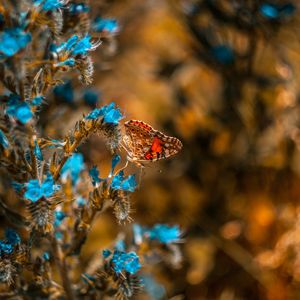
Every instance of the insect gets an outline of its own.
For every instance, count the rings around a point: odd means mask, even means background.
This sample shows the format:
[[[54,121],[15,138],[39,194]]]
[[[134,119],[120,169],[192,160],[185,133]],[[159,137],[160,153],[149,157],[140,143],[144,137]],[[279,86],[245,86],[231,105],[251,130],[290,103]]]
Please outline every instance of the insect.
[[[149,125],[141,121],[135,120],[131,120],[124,123],[125,129],[125,135],[123,139],[124,143],[124,147],[128,154],[128,160],[136,163],[140,165],[143,162],[155,161],[170,157],[178,153],[182,148],[182,144],[180,140],[174,137],[168,136],[156,130]]]

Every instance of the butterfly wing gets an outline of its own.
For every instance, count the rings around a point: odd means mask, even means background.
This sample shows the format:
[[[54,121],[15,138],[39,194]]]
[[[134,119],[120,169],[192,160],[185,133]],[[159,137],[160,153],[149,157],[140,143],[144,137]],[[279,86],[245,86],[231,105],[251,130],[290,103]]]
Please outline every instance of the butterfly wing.
[[[133,159],[140,162],[145,161],[156,161],[162,159],[167,158],[178,153],[182,149],[182,144],[178,138],[172,137],[167,136],[159,131],[155,130],[149,125],[141,121],[131,120],[125,123],[125,127],[126,135],[124,140],[129,152],[129,156]]]
[[[135,160],[142,161],[146,160],[145,158],[145,154],[151,148],[153,139],[155,132],[151,126],[141,121],[134,120],[130,120],[124,124],[125,128],[125,132],[126,134],[124,140],[128,151],[129,156]]]
[[[145,155],[145,159],[147,160],[156,161],[162,159],[167,158],[176,154],[182,149],[182,144],[180,140],[174,137],[171,137],[164,134],[156,130],[153,140],[152,144],[150,148]]]

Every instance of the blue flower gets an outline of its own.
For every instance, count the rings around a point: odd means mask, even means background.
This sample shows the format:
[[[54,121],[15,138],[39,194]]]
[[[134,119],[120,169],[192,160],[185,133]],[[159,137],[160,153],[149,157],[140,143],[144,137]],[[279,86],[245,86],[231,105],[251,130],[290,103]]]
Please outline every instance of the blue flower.
[[[6,229],[5,232],[5,238],[4,242],[2,239],[0,242],[0,256],[13,253],[15,245],[20,244],[21,240],[19,235],[12,229]]]
[[[138,224],[133,224],[133,235],[135,244],[139,245],[140,244],[142,243],[143,239],[144,230],[142,226]]]
[[[178,226],[170,226],[163,224],[156,224],[153,228],[147,231],[147,234],[149,234],[150,239],[159,241],[162,243],[167,244],[175,242],[179,242],[181,233]]]
[[[85,169],[84,161],[83,159],[83,155],[79,153],[75,153],[70,157],[68,159],[64,165],[61,171],[62,178],[65,180],[68,177],[66,176],[70,176],[72,180],[72,184],[75,185],[76,185],[79,179],[80,172]]]
[[[68,103],[72,103],[74,99],[74,93],[71,81],[69,81],[64,84],[56,86],[53,91],[55,96],[59,98]]]
[[[94,166],[89,170],[89,174],[92,180],[93,187],[94,186],[95,186],[102,181],[101,180],[99,177],[99,172],[96,166]]]
[[[99,108],[94,109],[90,114],[86,116],[86,119],[90,120],[91,119],[96,119],[103,116],[104,118],[103,117],[104,122],[109,123],[116,125],[120,122],[119,121],[123,118],[123,116],[118,108],[115,108],[115,103],[113,102],[108,105],[104,106],[99,109]]]
[[[55,234],[54,233],[56,239],[58,240],[62,240],[63,238],[63,233],[60,231],[56,231]]]
[[[162,285],[155,281],[155,280],[152,276],[148,275],[143,275],[142,278],[142,282],[147,292],[153,299],[157,300],[164,299],[166,296],[166,291],[163,285]]]
[[[1,129],[0,130],[0,143],[4,148],[8,148],[9,146],[9,142],[7,138]]]
[[[38,141],[35,141],[34,154],[39,161],[42,161],[43,160],[43,156],[40,148],[37,142]]]
[[[75,45],[79,38],[77,35],[73,35],[73,36],[69,38],[67,42],[64,42],[59,45],[51,44],[50,49],[51,52],[56,52],[60,53],[61,52],[66,51],[70,52],[73,46]]]
[[[137,184],[137,183],[135,179],[135,175],[130,175],[122,182],[121,187],[120,189],[125,191],[134,192],[135,188],[136,190]]]
[[[80,207],[84,206],[86,203],[86,199],[82,198],[84,197],[79,196],[76,200],[77,205]]]
[[[104,122],[112,124],[117,125],[119,122],[123,117],[119,109],[112,109],[104,115]]]
[[[39,6],[42,5],[42,10],[47,11],[52,11],[60,8],[64,6],[65,1],[63,0],[34,0],[34,4],[35,6]]]
[[[41,105],[41,104],[44,99],[44,97],[40,95],[37,96],[33,98],[31,103],[33,106],[37,106]]]
[[[16,244],[20,244],[21,240],[19,235],[12,229],[9,228],[5,230],[5,234],[6,242],[13,246],[18,245]]]
[[[110,250],[106,249],[102,251],[102,254],[104,258],[108,258],[112,253]]]
[[[260,6],[260,10],[261,14],[267,18],[271,19],[275,19],[279,17],[279,11],[275,5],[266,3],[264,3]]]
[[[132,192],[136,189],[137,185],[137,183],[135,179],[135,175],[130,175],[126,178],[124,178],[124,172],[122,171],[117,174],[117,175],[113,177],[111,184],[111,188],[115,190],[120,190]]]
[[[86,89],[84,92],[83,98],[85,102],[89,105],[93,106],[96,105],[99,99],[99,95],[98,92],[95,91],[91,89]]]
[[[14,246],[10,244],[5,243],[4,241],[0,241],[0,255],[2,256],[4,254],[11,254],[13,252],[14,248]]]
[[[50,254],[48,252],[44,252],[42,257],[44,257],[42,258],[46,261],[49,261],[50,259]]]
[[[119,251],[123,251],[123,253],[126,249],[125,242],[123,239],[119,239],[115,244],[114,249]]]
[[[7,114],[14,117],[24,124],[26,123],[32,118],[33,114],[28,103],[21,101],[20,95],[12,94],[9,97],[8,105],[7,110]]]
[[[118,154],[114,155],[112,159],[112,163],[111,167],[110,176],[112,176],[114,172],[114,170],[116,166],[120,161],[121,159],[120,155],[116,155]]]
[[[118,273],[122,272],[123,270],[131,274],[135,274],[141,267],[139,260],[139,258],[136,254],[135,252],[131,252],[127,253],[122,251],[115,250],[112,257],[111,261],[115,272]]]
[[[52,175],[49,172],[44,182],[41,185],[37,179],[30,180],[26,185],[26,191],[24,195],[25,198],[33,202],[35,202],[44,196],[45,197],[51,197],[60,187],[59,185],[55,185],[54,182]]]
[[[0,33],[0,53],[1,53],[8,57],[12,56],[22,49],[26,47],[26,46],[31,40],[31,34],[23,31],[21,28],[16,27],[16,28],[9,29],[5,29],[4,31]]]
[[[15,191],[19,192],[23,189],[25,185],[14,181],[12,181],[11,184]]]
[[[41,187],[39,181],[36,179],[29,181],[26,186],[26,191],[24,195],[25,198],[32,201],[33,202],[35,202],[40,199],[43,195]]]
[[[77,42],[75,46],[74,46],[72,50],[72,54],[75,55],[81,54],[82,55],[86,55],[88,51],[92,50],[93,46],[93,45],[90,40],[91,40],[91,36],[90,35],[86,35],[86,36]]]
[[[89,12],[90,9],[89,6],[88,6],[83,3],[71,3],[69,6],[69,12],[74,15],[77,14]]]
[[[56,227],[60,226],[63,220],[65,219],[66,215],[63,211],[60,210],[56,210],[54,214],[55,216],[54,226]]]
[[[268,3],[263,3],[259,8],[261,15],[268,19],[273,20],[279,19],[282,18],[289,17],[292,15],[293,15],[296,10],[295,4],[289,3],[283,5]]]
[[[106,18],[97,17],[94,21],[92,26],[94,30],[100,32],[105,31],[110,33],[114,33],[118,31],[119,28],[118,25],[117,21],[114,19],[104,19]]]
[[[212,48],[212,54],[216,60],[220,63],[228,65],[228,64],[232,64],[234,61],[234,53],[232,49],[228,46],[224,45],[220,45]]]
[[[54,180],[51,174],[49,173],[48,172],[46,179],[43,183],[41,187],[43,195],[46,197],[51,197],[54,193],[60,189],[60,186],[55,184],[54,185]]]

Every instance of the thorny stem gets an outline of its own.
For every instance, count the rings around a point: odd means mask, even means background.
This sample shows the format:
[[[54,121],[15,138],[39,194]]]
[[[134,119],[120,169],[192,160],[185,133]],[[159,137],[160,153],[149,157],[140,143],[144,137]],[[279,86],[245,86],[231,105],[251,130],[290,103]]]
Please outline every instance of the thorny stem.
[[[65,258],[63,257],[63,253],[61,248],[58,244],[54,236],[52,239],[52,244],[53,252],[56,264],[60,274],[62,282],[63,287],[65,291],[67,299],[70,300],[75,300],[75,297],[72,289],[72,285],[70,280],[68,274],[67,266]]]

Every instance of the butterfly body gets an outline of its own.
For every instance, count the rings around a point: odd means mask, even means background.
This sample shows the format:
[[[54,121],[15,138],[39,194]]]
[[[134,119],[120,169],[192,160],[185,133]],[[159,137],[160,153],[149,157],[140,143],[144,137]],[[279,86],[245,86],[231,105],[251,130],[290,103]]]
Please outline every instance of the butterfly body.
[[[138,163],[161,160],[162,159],[167,158],[176,154],[182,149],[182,144],[178,138],[168,136],[154,129],[149,125],[141,121],[135,120],[130,120],[124,124],[125,128],[125,133],[124,140],[125,148],[128,154],[128,160],[134,162]]]

